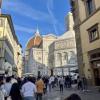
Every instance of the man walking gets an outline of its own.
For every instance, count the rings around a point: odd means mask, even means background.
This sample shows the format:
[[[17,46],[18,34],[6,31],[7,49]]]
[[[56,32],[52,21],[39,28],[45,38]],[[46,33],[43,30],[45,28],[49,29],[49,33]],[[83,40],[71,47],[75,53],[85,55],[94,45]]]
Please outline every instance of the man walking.
[[[28,81],[22,86],[22,94],[24,98],[24,100],[35,100],[35,94],[37,90],[36,91],[36,87],[34,83],[32,83],[32,81],[30,77],[26,80]]]
[[[45,86],[43,81],[40,76],[39,76],[36,83],[37,91],[37,99],[35,100],[42,100],[42,96],[44,91],[42,90],[44,90],[44,86]]]
[[[11,77],[6,77],[6,81],[3,86],[3,87],[5,90],[6,91],[5,100],[7,100],[7,98],[9,98],[10,93],[12,85],[11,81]]]
[[[63,92],[64,82],[64,80],[62,76],[59,80],[60,90],[60,92]]]
[[[2,88],[3,82],[3,76],[0,75],[0,100],[4,100],[4,92]]]

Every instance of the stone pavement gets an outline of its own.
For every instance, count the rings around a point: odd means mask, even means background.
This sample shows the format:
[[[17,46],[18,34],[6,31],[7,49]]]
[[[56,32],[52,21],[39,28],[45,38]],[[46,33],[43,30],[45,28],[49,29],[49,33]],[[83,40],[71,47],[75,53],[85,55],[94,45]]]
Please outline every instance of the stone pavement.
[[[73,89],[68,89],[63,91],[65,92],[61,93],[60,92],[58,88],[55,88],[57,89],[53,89],[50,93],[49,91],[45,96],[44,94],[43,100],[64,100],[64,98],[69,96],[69,95],[73,93],[77,93],[79,95],[81,95],[79,96],[83,99],[81,100],[100,100],[100,93],[96,91],[93,91],[91,90],[87,92],[80,91]]]

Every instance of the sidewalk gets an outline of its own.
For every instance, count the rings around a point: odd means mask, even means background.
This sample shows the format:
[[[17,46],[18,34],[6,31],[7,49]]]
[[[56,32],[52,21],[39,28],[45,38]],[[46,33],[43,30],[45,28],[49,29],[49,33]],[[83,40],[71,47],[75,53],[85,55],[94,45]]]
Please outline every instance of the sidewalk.
[[[88,88],[90,91],[100,93],[100,86],[92,86]]]
[[[88,86],[88,90],[84,92],[93,93],[100,93],[100,86]],[[77,84],[73,84],[75,85],[72,85],[72,89],[75,90],[77,90]]]
[[[91,87],[90,86],[89,91],[84,92],[79,90],[78,91],[75,85],[73,86],[71,87],[73,88],[64,89],[64,92],[62,93],[60,92],[59,87],[53,89],[51,90],[53,91],[49,92],[43,96],[43,100],[65,100],[63,99],[74,93],[78,94],[81,98],[83,100],[100,100],[100,93],[96,90],[98,90],[98,87]]]

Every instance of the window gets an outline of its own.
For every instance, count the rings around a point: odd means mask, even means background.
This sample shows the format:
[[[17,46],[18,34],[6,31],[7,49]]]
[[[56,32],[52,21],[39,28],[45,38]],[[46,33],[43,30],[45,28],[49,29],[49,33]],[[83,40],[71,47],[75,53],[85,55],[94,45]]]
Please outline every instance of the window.
[[[62,55],[63,54],[59,53],[57,55],[57,62],[58,60],[60,67],[62,64]]]
[[[68,61],[68,53],[66,51],[64,54],[64,59],[62,60]]]
[[[99,39],[99,33],[98,28],[98,24],[95,25],[89,29],[88,28],[89,36],[89,41],[91,42],[96,40]]]
[[[100,52],[96,53],[95,53],[90,56],[92,60],[93,59],[98,58],[100,57]]]
[[[39,62],[41,59],[41,57],[38,57]]]
[[[71,58],[72,57],[76,56],[75,55],[74,51],[70,51]]]
[[[89,16],[93,11],[94,9],[93,3],[93,0],[87,0],[86,2],[87,12]]]

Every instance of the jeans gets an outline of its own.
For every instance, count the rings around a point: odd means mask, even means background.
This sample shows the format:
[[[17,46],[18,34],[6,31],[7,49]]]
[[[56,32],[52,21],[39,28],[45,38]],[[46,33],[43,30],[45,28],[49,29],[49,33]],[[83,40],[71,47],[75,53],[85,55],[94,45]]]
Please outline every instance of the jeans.
[[[60,92],[63,92],[63,84],[60,84]]]
[[[35,100],[35,98],[31,96],[27,96],[29,97],[24,97],[24,100]]]
[[[42,100],[42,93],[37,93],[37,97],[36,100]]]

